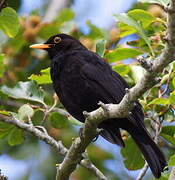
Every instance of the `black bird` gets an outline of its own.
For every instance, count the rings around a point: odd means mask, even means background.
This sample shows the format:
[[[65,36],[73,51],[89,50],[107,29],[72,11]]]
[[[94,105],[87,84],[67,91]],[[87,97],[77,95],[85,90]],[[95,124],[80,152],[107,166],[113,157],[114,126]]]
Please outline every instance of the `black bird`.
[[[94,52],[90,51],[77,40],[69,35],[63,34],[58,34],[51,37],[43,44],[37,44],[30,46],[33,48],[43,49],[47,51],[51,60],[51,77],[53,82],[53,86],[61,102],[69,113],[79,121],[84,122],[85,118],[83,114],[83,111],[91,112],[99,107],[98,102],[100,101],[107,104],[112,103],[119,104],[125,94],[125,89],[129,87],[126,82],[118,73],[114,72],[108,64],[98,55]],[[99,134],[108,141],[119,146],[124,147],[125,145],[120,133],[120,128],[128,131],[138,146],[150,167],[152,172],[156,178],[160,177],[166,165],[166,161],[163,154],[150,136],[144,125],[144,116],[141,105],[137,101],[135,105],[129,116],[130,117],[118,119],[110,119],[103,122],[98,126],[104,130]]]

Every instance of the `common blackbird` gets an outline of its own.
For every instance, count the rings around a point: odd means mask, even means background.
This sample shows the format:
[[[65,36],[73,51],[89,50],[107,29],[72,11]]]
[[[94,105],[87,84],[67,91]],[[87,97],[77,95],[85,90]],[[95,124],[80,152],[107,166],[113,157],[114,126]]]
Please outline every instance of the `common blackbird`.
[[[83,114],[83,111],[91,112],[99,107],[98,104],[100,101],[106,104],[112,103],[119,104],[126,92],[125,89],[129,88],[126,82],[119,74],[112,70],[110,66],[97,54],[89,50],[76,39],[66,34],[58,34],[51,37],[43,44],[35,44],[30,47],[34,48],[46,50],[51,60],[51,77],[53,82],[53,86],[61,102],[69,113],[79,121],[84,122],[85,118]],[[166,165],[166,161],[163,154],[150,136],[144,125],[144,116],[141,105],[135,101],[135,105],[128,118],[109,119],[99,124],[99,128],[103,129],[100,135],[108,141],[119,146],[124,147],[125,145],[120,132],[120,128],[125,130],[130,133],[131,136],[134,140],[141,151],[151,169],[152,172],[156,178],[160,177]]]

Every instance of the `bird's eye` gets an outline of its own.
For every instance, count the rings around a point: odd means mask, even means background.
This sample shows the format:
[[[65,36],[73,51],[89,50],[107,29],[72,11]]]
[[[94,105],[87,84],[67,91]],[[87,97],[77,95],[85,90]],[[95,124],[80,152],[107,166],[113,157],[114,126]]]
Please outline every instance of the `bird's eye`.
[[[59,43],[61,40],[61,38],[59,37],[55,37],[54,39],[54,43]]]

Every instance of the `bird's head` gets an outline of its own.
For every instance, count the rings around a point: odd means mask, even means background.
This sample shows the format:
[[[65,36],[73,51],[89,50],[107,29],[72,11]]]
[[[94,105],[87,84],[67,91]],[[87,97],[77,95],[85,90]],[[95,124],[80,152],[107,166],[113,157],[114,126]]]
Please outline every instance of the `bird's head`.
[[[85,49],[85,47],[76,39],[69,35],[63,34],[56,34],[58,35],[51,36],[45,43],[41,44],[35,44],[30,46],[30,48],[33,48],[45,50],[47,51],[51,59],[55,57],[56,56],[63,55],[72,51],[73,50],[78,50]]]

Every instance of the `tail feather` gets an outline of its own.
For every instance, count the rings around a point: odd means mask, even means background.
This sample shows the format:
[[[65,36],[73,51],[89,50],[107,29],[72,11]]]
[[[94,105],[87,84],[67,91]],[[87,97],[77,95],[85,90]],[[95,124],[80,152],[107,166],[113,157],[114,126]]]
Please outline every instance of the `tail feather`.
[[[125,145],[123,141],[121,136],[119,128],[117,131],[115,127],[115,130],[111,129],[113,128],[106,128],[106,126],[104,130],[100,132],[100,135],[108,141],[113,144],[116,144],[122,147],[125,147]]]
[[[156,144],[152,139],[144,125],[143,118],[144,117],[140,115],[138,111],[133,112],[135,113],[134,117],[132,117],[132,116],[127,119],[121,119],[120,122],[120,127],[128,132],[134,140],[138,147],[142,153],[150,168],[153,174],[156,178],[159,178],[164,170],[164,169],[167,165],[164,155]],[[103,129],[103,131],[99,134],[103,137],[110,142],[114,144],[116,144],[122,147],[124,147],[125,146],[123,141],[121,137],[120,131],[118,126],[119,125],[115,123],[120,120],[113,119],[107,123],[101,123],[99,127]]]
[[[153,140],[152,140],[147,131],[145,128],[142,128],[138,130],[137,129],[131,130],[129,130],[129,132],[141,151],[145,158],[145,159],[150,167],[151,170],[155,177],[158,178],[161,176],[161,171],[162,173],[167,164],[165,158],[163,154],[159,148]]]

